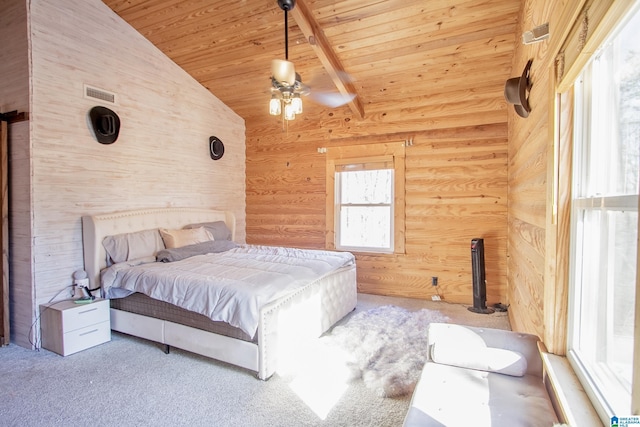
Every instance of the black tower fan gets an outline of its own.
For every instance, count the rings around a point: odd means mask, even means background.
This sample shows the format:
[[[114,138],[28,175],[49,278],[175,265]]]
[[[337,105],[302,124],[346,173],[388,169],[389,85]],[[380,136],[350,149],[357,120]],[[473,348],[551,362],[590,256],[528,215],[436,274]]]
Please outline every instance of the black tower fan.
[[[494,312],[494,309],[486,307],[486,283],[485,272],[484,249],[484,240],[480,238],[476,238],[471,241],[472,277],[473,275],[473,307],[469,307],[468,310],[477,313],[486,314],[490,314]]]

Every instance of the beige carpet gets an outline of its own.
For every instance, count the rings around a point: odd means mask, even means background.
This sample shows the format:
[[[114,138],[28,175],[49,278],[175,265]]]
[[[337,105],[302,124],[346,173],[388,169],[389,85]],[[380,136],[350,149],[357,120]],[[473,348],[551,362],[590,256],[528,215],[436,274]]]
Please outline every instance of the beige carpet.
[[[8,426],[162,426],[283,427],[318,426],[322,427],[355,426],[395,427],[402,425],[410,400],[410,395],[394,398],[380,398],[360,380],[342,384],[312,377],[314,372],[291,379],[276,373],[268,382],[260,381],[249,371],[176,349],[166,356],[157,344],[120,334],[114,333],[112,341],[67,357],[62,357],[45,350],[37,352],[11,345],[0,349],[0,424]],[[356,312],[384,305],[396,305],[412,310],[425,308],[440,310],[455,323],[510,329],[506,312],[487,315],[471,313],[462,305],[360,294]]]
[[[411,310],[417,310],[424,309],[437,310],[451,319],[451,323],[457,323],[470,326],[477,326],[509,330],[511,329],[507,312],[496,312],[492,314],[480,314],[471,312],[468,309],[472,304],[467,305],[450,303],[443,301],[438,302],[408,298],[381,296],[362,294],[358,294],[358,302],[356,311],[361,311],[387,304],[399,306]]]

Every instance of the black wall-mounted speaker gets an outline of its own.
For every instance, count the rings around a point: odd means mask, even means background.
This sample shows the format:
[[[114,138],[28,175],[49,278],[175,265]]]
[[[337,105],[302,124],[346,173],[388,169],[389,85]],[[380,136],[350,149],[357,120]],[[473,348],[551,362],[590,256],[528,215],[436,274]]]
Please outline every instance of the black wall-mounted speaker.
[[[491,308],[487,308],[486,303],[486,280],[485,271],[484,248],[484,239],[476,238],[471,241],[472,278],[473,282],[473,307],[469,307],[468,310],[477,313],[486,314],[490,314],[495,311]]]

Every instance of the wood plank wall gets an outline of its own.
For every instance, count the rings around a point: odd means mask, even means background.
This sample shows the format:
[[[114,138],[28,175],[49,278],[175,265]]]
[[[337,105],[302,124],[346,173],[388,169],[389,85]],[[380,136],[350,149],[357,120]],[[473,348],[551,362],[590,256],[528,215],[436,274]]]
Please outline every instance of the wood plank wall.
[[[507,116],[501,81],[488,88],[480,89],[474,95],[486,100],[479,109],[473,102],[463,109],[458,103],[447,111],[446,106],[435,108],[427,100],[422,104],[416,101],[407,112],[404,105],[386,106],[380,112],[371,107],[364,121],[354,118],[346,108],[305,112],[283,131],[278,118],[247,118],[247,239],[249,243],[318,248],[325,248],[325,157],[316,148],[407,140],[412,139],[414,145],[406,147],[406,254],[386,255],[357,254],[359,292],[429,299],[435,292],[431,284],[431,276],[439,276],[440,293],[446,301],[472,304],[470,243],[472,238],[485,238],[488,302],[506,302],[507,294]]]
[[[556,242],[556,233],[566,233],[566,217],[561,230],[556,224],[560,219],[554,217],[554,152],[555,76],[553,68],[557,50],[570,28],[581,2],[556,2],[549,0],[528,0],[523,2],[519,22],[519,33],[550,21],[550,39],[531,45],[519,44],[515,52],[513,63],[513,74],[518,76],[528,60],[533,59],[531,71],[532,87],[530,95],[531,113],[526,120],[509,111],[509,168],[508,271],[510,311],[510,321],[513,329],[535,334],[542,337],[550,351],[563,355],[566,319],[566,279],[558,275],[567,274],[566,248],[562,249],[567,242]],[[565,187],[558,189],[563,199],[567,199],[569,181],[565,177],[562,182]],[[564,146],[562,153],[570,152]]]
[[[12,295],[21,295],[12,303],[15,308],[12,328],[16,343],[29,347],[39,327],[32,328],[38,305],[56,299],[67,298],[74,271],[83,267],[81,215],[141,208],[177,206],[210,207],[233,210],[237,219],[237,237],[242,242],[245,237],[245,122],[98,0],[67,0],[63,2],[31,0],[28,14],[31,66],[31,102],[27,138],[16,143],[12,150],[20,159],[20,170],[27,176],[12,177],[13,216],[18,206],[27,208],[23,215],[14,218],[12,236],[31,236],[12,269]],[[119,139],[113,145],[101,145],[94,139],[88,126],[87,113],[95,105],[105,105],[117,112],[122,122]],[[85,83],[117,94],[116,105],[83,98]],[[211,160],[208,150],[208,137],[215,134],[225,142],[225,156],[219,161]]]
[[[11,341],[25,346],[29,346],[28,333],[31,327],[35,303],[32,275],[32,258],[31,196],[30,187],[31,183],[30,164],[29,121],[24,121],[9,125],[8,132],[10,198],[9,203],[9,247],[10,259],[9,294]],[[0,39],[3,43],[0,52],[0,112],[12,111],[29,112],[29,66],[27,12],[27,1],[0,0]],[[10,286],[17,282],[20,286]]]
[[[508,251],[509,291],[508,298],[511,305],[510,318],[514,330],[530,332],[542,337],[544,330],[544,302],[545,238],[547,203],[547,166],[549,127],[547,102],[550,102],[548,94],[549,74],[546,67],[545,48],[547,41],[526,46],[520,44],[516,49],[512,74],[516,76],[521,75],[524,67],[529,59],[533,59],[531,78],[533,84],[529,98],[532,110],[528,118],[521,118],[511,109],[509,116],[509,188]],[[540,9],[545,3],[540,1],[523,3],[520,22],[519,32],[535,27],[534,22],[545,23],[544,16],[540,17]]]

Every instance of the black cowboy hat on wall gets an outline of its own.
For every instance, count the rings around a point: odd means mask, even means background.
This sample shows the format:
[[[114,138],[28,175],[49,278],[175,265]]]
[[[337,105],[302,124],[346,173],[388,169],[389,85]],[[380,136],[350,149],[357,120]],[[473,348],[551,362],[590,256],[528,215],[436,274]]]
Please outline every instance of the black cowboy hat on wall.
[[[519,116],[524,118],[528,117],[531,111],[531,107],[529,103],[528,97],[532,84],[530,80],[530,70],[532,63],[531,58],[527,63],[520,77],[511,78],[506,81],[504,92],[504,96],[508,103],[513,104],[516,112]]]
[[[117,114],[108,108],[101,106],[95,106],[90,110],[89,115],[96,140],[103,144],[111,144],[117,140],[119,134],[120,124],[120,120]]]
[[[215,136],[211,136],[209,139],[209,149],[210,155],[212,160],[217,160],[221,159],[224,154],[224,147],[225,149],[223,142],[219,138]]]

